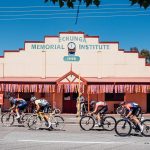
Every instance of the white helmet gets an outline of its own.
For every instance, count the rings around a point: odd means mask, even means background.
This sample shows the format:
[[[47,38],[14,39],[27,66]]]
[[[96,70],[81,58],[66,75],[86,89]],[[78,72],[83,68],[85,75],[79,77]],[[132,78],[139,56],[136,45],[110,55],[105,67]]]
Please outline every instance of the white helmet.
[[[12,97],[11,96],[8,100],[11,102],[14,98]]]
[[[34,102],[36,99],[35,95],[34,97],[33,95],[30,99],[31,102]]]

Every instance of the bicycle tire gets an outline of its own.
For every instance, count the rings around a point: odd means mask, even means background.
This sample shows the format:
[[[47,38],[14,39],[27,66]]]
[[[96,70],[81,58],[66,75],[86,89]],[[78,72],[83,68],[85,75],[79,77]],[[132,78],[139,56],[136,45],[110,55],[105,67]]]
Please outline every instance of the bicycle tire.
[[[95,122],[93,118],[94,117],[88,116],[83,116],[80,120],[79,124],[81,128],[82,129],[86,131],[88,131],[92,129],[93,129],[94,125],[95,127]]]
[[[63,117],[61,116],[52,116],[50,119],[51,124],[51,128],[55,130],[62,130],[63,129],[65,124],[64,121]]]
[[[142,126],[143,124],[144,128],[141,134],[146,137],[150,137],[150,119],[146,119],[142,121],[141,124]],[[148,134],[147,135],[147,133],[148,133]]]
[[[8,113],[9,112],[5,113],[1,116],[1,121],[3,125],[9,127],[7,126],[12,126],[14,123],[15,119],[14,114]]]
[[[132,129],[131,124],[128,120],[120,119],[122,120],[118,120],[116,123],[115,128],[115,132],[118,134],[116,135],[122,136],[126,136],[130,135]]]
[[[30,116],[29,114],[23,114],[21,118],[22,123],[24,126],[25,127],[29,126],[28,125],[28,120]]]
[[[42,120],[40,119],[38,115],[34,114],[32,115],[28,118],[28,123],[27,124],[30,129],[37,130],[41,128],[42,126]]]
[[[114,130],[116,123],[116,119],[114,117],[110,116],[107,116],[103,118],[103,122],[102,125],[103,129],[108,130],[106,131],[110,131]]]

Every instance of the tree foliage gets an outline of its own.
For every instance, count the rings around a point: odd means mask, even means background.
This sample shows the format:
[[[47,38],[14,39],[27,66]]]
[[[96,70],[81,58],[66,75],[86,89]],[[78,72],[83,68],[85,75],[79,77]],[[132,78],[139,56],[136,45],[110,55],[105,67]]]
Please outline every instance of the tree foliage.
[[[140,56],[142,56],[146,58],[146,63],[150,63],[150,51],[146,49],[144,49],[140,51]]]
[[[86,4],[87,7],[93,4],[97,6],[97,8],[100,4],[101,0],[43,0],[47,3],[48,2],[52,2],[54,4],[58,3],[60,7],[62,7],[66,4],[68,8],[74,8],[74,3],[77,2],[81,3],[81,2]],[[141,7],[144,7],[145,9],[150,6],[150,0],[129,0],[131,3],[131,5],[137,4]]]

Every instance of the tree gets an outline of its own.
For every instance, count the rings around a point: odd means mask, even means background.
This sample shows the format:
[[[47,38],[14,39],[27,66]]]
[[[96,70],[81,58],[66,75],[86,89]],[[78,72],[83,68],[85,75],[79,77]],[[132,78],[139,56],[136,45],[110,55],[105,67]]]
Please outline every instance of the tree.
[[[146,58],[146,63],[150,63],[150,51],[145,49],[144,49],[140,51],[140,56],[142,56]]]
[[[84,3],[85,3],[87,7],[90,5],[94,4],[95,5],[98,7],[100,4],[101,0],[43,0],[46,2],[53,2],[55,5],[55,3],[59,3],[59,6],[62,7],[63,7],[65,3],[67,3],[65,4],[69,7],[67,8],[74,8],[74,4],[75,2],[79,2],[80,5],[82,1]],[[141,6],[139,7],[144,7],[145,9],[150,6],[150,0],[128,0],[131,1],[131,5],[137,4]]]
[[[133,47],[129,49],[131,50],[129,51],[135,52],[139,52],[138,48],[137,47]]]

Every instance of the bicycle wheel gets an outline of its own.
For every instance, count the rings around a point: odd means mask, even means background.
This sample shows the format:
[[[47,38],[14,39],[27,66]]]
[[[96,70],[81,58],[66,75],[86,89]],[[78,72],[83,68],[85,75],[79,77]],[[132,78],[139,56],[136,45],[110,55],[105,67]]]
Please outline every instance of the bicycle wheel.
[[[21,120],[22,124],[26,127],[28,126],[28,118],[31,116],[28,114],[22,114]]]
[[[142,133],[141,133],[143,136],[150,137],[150,119],[146,119],[142,121],[141,124],[141,126],[142,124],[144,128]]]
[[[13,125],[14,121],[15,121],[14,116],[14,114],[8,113],[4,113],[1,117],[1,121],[4,126],[9,126]]]
[[[80,122],[79,123],[81,128],[86,131],[90,130],[94,127],[95,123],[94,119],[90,116],[83,116],[80,120]]]
[[[114,117],[110,116],[105,116],[107,117],[104,117],[102,124],[103,128],[108,131],[111,131],[115,128],[116,120]]]
[[[116,123],[115,128],[115,132],[120,136],[126,136],[130,135],[132,129],[131,124],[128,120],[120,119],[122,120],[118,120]]]
[[[42,127],[42,119],[37,115],[34,114],[32,115],[28,118],[28,123],[27,124],[30,129],[36,130]]]
[[[64,125],[64,121],[63,117],[59,116],[51,116],[50,120],[51,124],[51,128],[57,130],[62,130],[63,129],[65,124]]]

